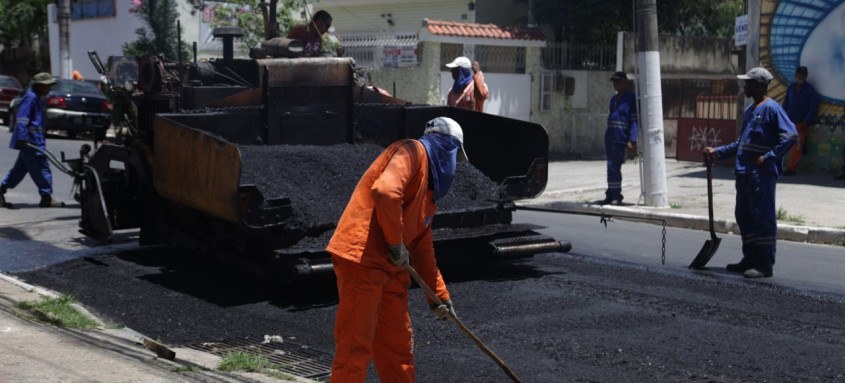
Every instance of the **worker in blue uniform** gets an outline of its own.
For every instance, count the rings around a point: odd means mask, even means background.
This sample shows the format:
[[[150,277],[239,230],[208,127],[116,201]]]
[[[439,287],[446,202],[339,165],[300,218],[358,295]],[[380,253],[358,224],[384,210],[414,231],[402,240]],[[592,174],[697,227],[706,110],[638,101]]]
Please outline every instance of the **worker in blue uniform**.
[[[792,148],[787,157],[784,175],[795,175],[799,162],[803,155],[806,145],[807,136],[816,118],[817,111],[819,104],[819,95],[813,86],[807,81],[808,73],[808,68],[805,66],[799,66],[795,73],[796,81],[789,85],[782,105],[791,121],[795,124],[798,135],[796,143]]]
[[[50,73],[42,72],[33,76],[31,87],[23,96],[16,112],[16,122],[13,129],[9,147],[18,150],[18,156],[16,162],[0,184],[0,206],[9,207],[5,199],[6,190],[16,187],[28,173],[36,185],[41,197],[39,207],[62,207],[64,203],[52,198],[52,175],[48,159],[45,154],[30,147],[30,145],[43,149],[47,148],[44,125],[44,108],[39,98],[47,94],[56,81]]]
[[[797,130],[783,108],[776,102],[767,96],[768,86],[773,77],[769,71],[761,67],[755,67],[737,78],[744,80],[744,92],[746,96],[753,99],[753,103],[744,110],[743,123],[739,138],[732,143],[715,148],[706,147],[703,153],[722,159],[735,156],[736,194],[735,216],[741,232],[743,258],[737,263],[727,265],[727,271],[741,273],[748,278],[772,277],[775,260],[777,227],[775,196],[776,180],[783,176],[783,157],[797,140]]]
[[[598,202],[603,205],[612,204],[621,204],[623,199],[621,191],[622,181],[621,167],[625,160],[628,151],[635,151],[638,134],[638,117],[636,96],[630,89],[630,82],[625,72],[617,71],[611,77],[616,94],[611,98],[609,105],[609,112],[605,134],[605,149],[607,165],[607,188],[604,200]]]

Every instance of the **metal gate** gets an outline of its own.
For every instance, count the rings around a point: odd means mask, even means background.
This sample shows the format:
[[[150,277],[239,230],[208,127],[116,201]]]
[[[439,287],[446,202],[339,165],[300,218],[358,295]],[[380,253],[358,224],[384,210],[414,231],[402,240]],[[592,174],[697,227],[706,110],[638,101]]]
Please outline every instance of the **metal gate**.
[[[738,84],[736,80],[694,80],[685,79],[681,80],[664,80],[664,119],[677,119],[677,134],[676,159],[687,161],[701,161],[703,148],[709,146],[713,147],[732,142],[736,137],[737,100]]]

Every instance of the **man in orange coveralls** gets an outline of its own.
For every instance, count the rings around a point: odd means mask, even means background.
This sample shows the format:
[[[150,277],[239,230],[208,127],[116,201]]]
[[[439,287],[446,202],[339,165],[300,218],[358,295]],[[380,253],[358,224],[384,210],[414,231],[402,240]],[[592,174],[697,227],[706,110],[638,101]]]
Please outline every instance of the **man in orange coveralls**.
[[[438,117],[426,123],[424,135],[418,140],[410,139],[400,140],[388,146],[372,164],[359,181],[328,245],[337,279],[339,301],[334,333],[335,354],[330,382],[335,383],[364,382],[369,364],[372,359],[381,382],[401,383],[414,382],[411,321],[408,309],[408,292],[411,282],[405,267],[410,262],[426,284],[431,287],[444,304],[437,306],[428,302],[436,316],[446,320],[449,311],[454,314],[449,293],[435,261],[431,224],[436,208],[435,201],[446,195],[454,177],[458,157],[464,160],[462,128],[453,119]]]

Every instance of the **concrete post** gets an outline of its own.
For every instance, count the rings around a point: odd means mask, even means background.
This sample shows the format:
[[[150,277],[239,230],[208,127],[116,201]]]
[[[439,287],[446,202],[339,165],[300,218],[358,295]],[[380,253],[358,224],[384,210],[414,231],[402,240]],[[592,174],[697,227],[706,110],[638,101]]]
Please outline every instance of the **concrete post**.
[[[69,30],[71,6],[70,5],[70,0],[60,0],[58,24],[59,28],[59,45],[60,67],[60,78],[65,79],[70,79],[72,71],[72,63],[70,45],[70,34]]]
[[[748,36],[746,46],[746,56],[745,60],[746,64],[745,68],[740,67],[741,72],[743,73],[752,68],[759,66],[760,33],[761,11],[761,0],[746,0],[748,20]]]
[[[638,143],[643,152],[643,187],[645,196],[645,205],[655,207],[668,207],[668,196],[666,184],[665,158],[662,101],[660,67],[660,61],[658,47],[657,11],[656,0],[637,0],[636,5],[638,46],[637,51],[637,63],[639,70],[639,84],[638,88],[640,104],[640,136]]]

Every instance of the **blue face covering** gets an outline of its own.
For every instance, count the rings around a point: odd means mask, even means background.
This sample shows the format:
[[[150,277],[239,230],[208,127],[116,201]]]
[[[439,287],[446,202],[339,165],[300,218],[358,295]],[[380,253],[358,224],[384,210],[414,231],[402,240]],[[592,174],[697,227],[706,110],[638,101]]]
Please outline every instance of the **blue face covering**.
[[[429,178],[434,190],[434,200],[436,201],[445,196],[448,192],[454,177],[456,169],[457,153],[460,148],[460,142],[454,136],[438,133],[431,133],[422,136],[419,140],[423,143],[427,152],[429,161]]]
[[[457,93],[461,93],[466,87],[473,78],[473,73],[471,69],[461,67],[457,67],[459,71],[457,79],[453,83],[452,91]]]

